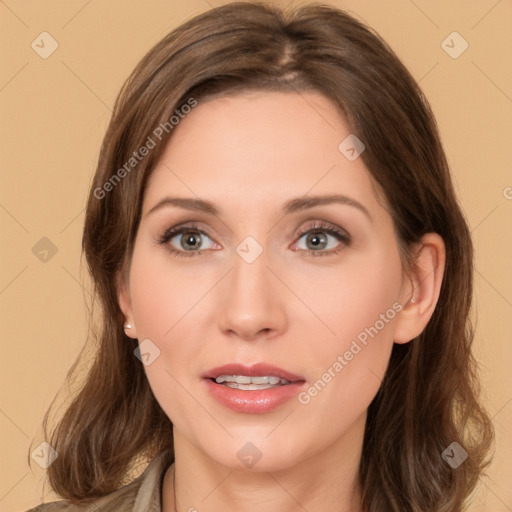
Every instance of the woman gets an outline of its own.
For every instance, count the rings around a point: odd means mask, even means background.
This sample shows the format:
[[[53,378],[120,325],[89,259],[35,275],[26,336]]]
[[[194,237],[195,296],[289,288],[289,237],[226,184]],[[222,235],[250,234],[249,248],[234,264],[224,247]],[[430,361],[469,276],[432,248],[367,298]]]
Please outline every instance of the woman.
[[[408,71],[381,38],[350,16],[334,8],[311,4],[289,12],[258,4],[233,3],[199,15],[172,32],[143,58],[121,90],[104,140],[87,207],[83,247],[103,310],[96,355],[83,386],[47,440],[58,455],[48,468],[49,482],[64,501],[41,505],[37,510],[217,511],[223,509],[281,511],[461,511],[485,466],[493,435],[491,422],[478,400],[476,366],[471,351],[472,246],[469,231],[459,208],[431,109]],[[136,462],[150,462],[141,475],[129,482]]]

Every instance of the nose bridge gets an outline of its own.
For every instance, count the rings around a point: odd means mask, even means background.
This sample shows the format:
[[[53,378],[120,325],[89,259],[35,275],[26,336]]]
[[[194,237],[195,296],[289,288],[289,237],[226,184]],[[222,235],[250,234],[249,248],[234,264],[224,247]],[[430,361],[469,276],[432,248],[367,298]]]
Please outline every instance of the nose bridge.
[[[262,331],[282,330],[285,316],[280,299],[279,283],[267,267],[269,263],[269,253],[252,237],[247,237],[237,247],[233,259],[233,267],[227,279],[227,285],[224,289],[225,297],[223,297],[219,320],[221,330],[235,332],[242,338],[252,339]]]
[[[268,278],[269,270],[267,269],[268,261],[268,252],[261,247],[261,251],[250,242],[242,242],[237,248],[234,258],[232,275],[231,276],[231,285],[233,293],[238,294],[251,300],[258,299],[254,294],[264,295],[265,287],[268,291]]]

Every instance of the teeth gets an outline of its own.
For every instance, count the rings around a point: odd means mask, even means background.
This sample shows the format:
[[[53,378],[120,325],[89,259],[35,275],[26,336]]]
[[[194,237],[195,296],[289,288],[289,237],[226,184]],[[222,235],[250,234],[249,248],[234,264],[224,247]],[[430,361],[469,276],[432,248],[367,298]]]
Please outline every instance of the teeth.
[[[227,382],[222,385],[224,385],[233,389],[248,390],[262,390],[270,388],[276,387],[279,385],[261,384],[239,384],[235,382]]]
[[[231,388],[238,389],[254,390],[265,389],[279,385],[285,385],[291,383],[285,379],[282,379],[276,376],[256,376],[232,375],[220,375],[214,380],[219,384],[223,384]]]

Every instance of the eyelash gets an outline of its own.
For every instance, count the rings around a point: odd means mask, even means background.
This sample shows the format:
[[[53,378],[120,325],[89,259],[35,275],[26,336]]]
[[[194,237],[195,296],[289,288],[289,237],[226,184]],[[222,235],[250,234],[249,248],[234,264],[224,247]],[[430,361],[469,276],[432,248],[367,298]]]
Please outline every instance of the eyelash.
[[[167,244],[171,239],[178,235],[189,232],[196,232],[203,235],[209,236],[208,231],[200,228],[196,223],[190,223],[183,226],[169,228],[158,240],[159,245],[167,245],[170,253],[178,257],[193,257],[201,254],[205,250],[193,251],[180,251]],[[313,225],[306,228],[299,229],[295,234],[299,239],[306,234],[317,231],[331,235],[338,239],[345,246],[351,245],[351,236],[345,231],[323,222],[315,222]],[[340,253],[343,248],[316,251],[312,250],[300,250],[310,256],[316,257],[319,256],[328,256]]]

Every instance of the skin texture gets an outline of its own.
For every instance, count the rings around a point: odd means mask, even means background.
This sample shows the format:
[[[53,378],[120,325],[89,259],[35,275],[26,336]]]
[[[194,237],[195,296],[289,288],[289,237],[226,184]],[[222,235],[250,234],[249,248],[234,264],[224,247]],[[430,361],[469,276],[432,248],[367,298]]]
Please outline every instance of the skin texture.
[[[177,127],[149,181],[131,263],[119,282],[119,303],[131,326],[129,335],[142,341],[148,338],[160,349],[160,356],[145,369],[154,395],[174,425],[176,461],[164,478],[163,510],[174,511],[173,470],[175,474],[178,510],[185,511],[192,507],[204,512],[226,509],[251,511],[359,511],[357,480],[367,408],[380,386],[394,342],[407,343],[425,328],[438,298],[444,265],[444,244],[438,235],[428,233],[417,250],[418,258],[411,277],[403,270],[391,216],[377,199],[369,173],[360,157],[351,163],[337,148],[351,132],[333,104],[319,93],[250,92],[200,103]],[[306,405],[294,398],[265,414],[244,414],[227,409],[210,396],[200,375],[211,368],[233,362],[249,365],[265,361],[305,378],[307,390],[345,353],[362,330],[374,325],[395,304],[401,308],[368,342]],[[183,250],[187,235],[177,235],[165,244],[158,243],[168,228],[191,221],[209,234],[200,236],[198,254],[188,258],[171,255],[169,247]],[[342,194],[363,205],[369,215],[349,204],[327,204],[284,215],[281,206],[294,197]],[[213,202],[220,211],[218,216],[168,205],[149,211],[168,196],[198,198]],[[319,228],[328,244],[316,249],[308,235],[296,235],[299,228],[311,229],[319,221],[348,233],[352,240],[347,244]],[[235,250],[250,235],[264,250],[254,262],[248,264]],[[261,451],[261,459],[251,468],[246,467],[236,454],[249,441]],[[306,250],[328,253],[323,256],[308,255]]]

